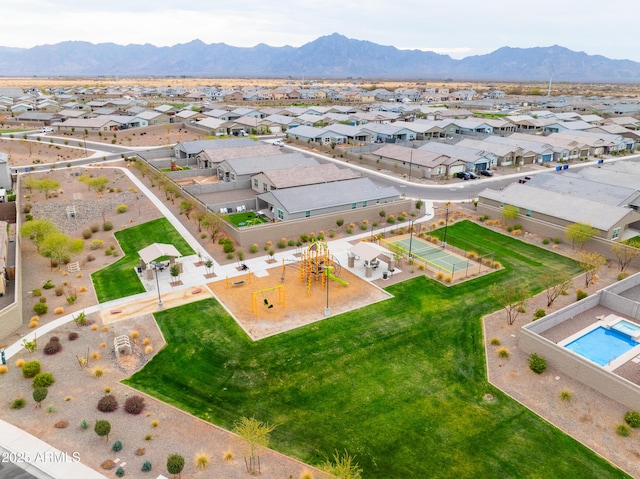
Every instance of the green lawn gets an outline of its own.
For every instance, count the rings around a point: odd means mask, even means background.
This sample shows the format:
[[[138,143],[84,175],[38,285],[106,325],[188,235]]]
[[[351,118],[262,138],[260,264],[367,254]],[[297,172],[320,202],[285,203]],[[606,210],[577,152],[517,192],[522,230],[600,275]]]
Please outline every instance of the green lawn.
[[[364,470],[364,478],[538,478],[600,478],[629,477],[595,454],[487,384],[480,316],[499,307],[486,291],[493,282],[532,280],[549,265],[554,263],[577,273],[579,269],[572,260],[487,230],[467,221],[449,227],[449,234],[480,243],[495,251],[505,269],[450,288],[422,277],[387,288],[396,298],[257,342],[252,342],[213,298],[155,314],[168,344],[144,369],[125,382],[208,421],[229,429],[238,417],[255,415],[258,419],[279,425],[272,435],[272,447],[312,464],[318,464],[337,450],[348,450]],[[494,394],[495,402],[482,401],[485,393]]]
[[[230,214],[226,216],[227,220],[232,224],[237,227],[249,226],[250,225],[265,223],[268,221],[254,212],[247,212]]]
[[[138,226],[119,231],[114,234],[124,253],[123,257],[111,265],[92,274],[92,279],[99,302],[103,302],[144,292],[144,288],[135,270],[139,263],[138,251],[154,243],[162,243],[173,244],[183,256],[195,254],[192,249],[166,218],[160,218]]]

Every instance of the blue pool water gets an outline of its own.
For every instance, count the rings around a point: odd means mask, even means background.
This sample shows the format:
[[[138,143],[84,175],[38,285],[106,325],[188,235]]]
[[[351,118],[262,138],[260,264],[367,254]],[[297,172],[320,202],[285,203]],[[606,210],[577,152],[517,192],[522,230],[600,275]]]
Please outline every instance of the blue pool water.
[[[567,344],[566,348],[602,366],[609,364],[610,362],[638,345],[638,343],[627,336],[614,330],[610,330],[600,326],[581,337]]]
[[[611,329],[613,329],[630,336],[634,336],[640,334],[640,325],[638,325],[629,321],[622,319],[611,326]]]

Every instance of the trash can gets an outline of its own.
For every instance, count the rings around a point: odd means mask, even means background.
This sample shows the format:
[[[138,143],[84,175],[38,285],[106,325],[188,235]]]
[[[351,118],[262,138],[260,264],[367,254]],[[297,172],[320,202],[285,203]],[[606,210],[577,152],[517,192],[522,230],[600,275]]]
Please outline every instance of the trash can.
[[[388,271],[384,271],[382,275],[382,279],[385,280],[389,279],[388,278]]]
[[[348,258],[348,266],[351,268],[353,268],[355,264],[355,257],[351,255],[349,255]]]

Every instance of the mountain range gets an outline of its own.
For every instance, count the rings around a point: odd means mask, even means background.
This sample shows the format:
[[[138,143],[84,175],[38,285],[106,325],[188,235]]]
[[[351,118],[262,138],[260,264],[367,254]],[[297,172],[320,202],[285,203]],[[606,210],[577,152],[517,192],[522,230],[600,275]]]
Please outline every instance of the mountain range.
[[[113,43],[94,44],[80,41],[71,41],[28,48],[0,47],[0,70],[3,76],[119,76],[123,77],[158,76],[288,78],[304,79],[321,78],[353,78],[401,80],[518,81],[548,81],[552,75],[554,82],[632,83],[640,80],[640,63],[627,60],[617,60],[570,50],[560,46],[525,48],[504,47],[485,55],[470,56],[460,60],[453,59],[449,56],[421,50],[403,50],[366,41],[350,39],[335,32],[298,47],[273,47],[263,44],[248,48],[230,46],[224,43],[206,44],[199,40],[167,47],[159,47],[149,44],[118,45]]]

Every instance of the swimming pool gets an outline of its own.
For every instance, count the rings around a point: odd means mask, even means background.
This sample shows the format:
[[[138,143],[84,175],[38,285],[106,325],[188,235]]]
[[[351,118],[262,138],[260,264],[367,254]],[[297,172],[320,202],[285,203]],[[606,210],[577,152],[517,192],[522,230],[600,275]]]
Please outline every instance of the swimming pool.
[[[638,342],[634,341],[627,335],[614,330],[600,326],[564,346],[566,348],[602,366],[605,366],[628,351],[639,345]]]
[[[611,324],[610,329],[616,330],[633,338],[636,338],[640,333],[640,325],[634,323],[623,319],[615,323]]]

